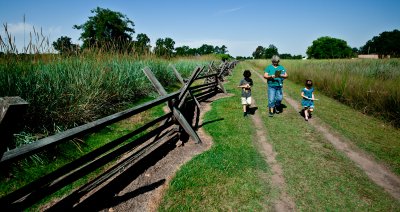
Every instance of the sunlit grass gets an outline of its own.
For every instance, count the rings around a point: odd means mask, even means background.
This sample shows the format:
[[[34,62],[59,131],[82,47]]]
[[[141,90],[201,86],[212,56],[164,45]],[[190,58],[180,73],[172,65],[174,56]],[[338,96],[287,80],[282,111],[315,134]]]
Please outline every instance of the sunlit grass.
[[[350,106],[364,113],[379,117],[397,126],[400,126],[400,59],[369,60],[367,59],[339,59],[337,60],[282,60],[281,63],[288,71],[289,79],[294,82],[300,84],[304,84],[305,80],[309,79],[313,80],[315,88],[326,95]],[[254,60],[252,62],[258,70],[263,70],[270,62],[267,60]]]

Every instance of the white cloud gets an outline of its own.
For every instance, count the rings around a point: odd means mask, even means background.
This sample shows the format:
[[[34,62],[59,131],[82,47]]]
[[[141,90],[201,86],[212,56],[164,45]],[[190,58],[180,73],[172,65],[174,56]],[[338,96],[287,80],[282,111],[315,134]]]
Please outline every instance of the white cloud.
[[[223,10],[218,11],[217,14],[223,14],[235,12],[243,8],[239,7],[236,7],[238,8],[234,8]]]
[[[24,33],[24,29],[26,33],[27,32],[31,31],[33,28],[33,26],[27,23],[19,22],[21,23],[17,23],[13,24],[14,23],[7,24],[7,30],[9,34],[14,35],[19,35]],[[5,32],[5,27],[4,30]]]
[[[24,46],[27,46],[31,42],[36,45],[37,43],[41,43],[43,37],[49,40],[50,48],[52,41],[61,36],[62,28],[61,26],[52,27],[46,28],[34,26],[28,23],[18,22],[20,23],[8,23],[5,29],[4,25],[0,30],[0,34],[3,40],[9,45],[10,42],[16,45],[19,52],[22,52]],[[11,41],[8,40],[8,35],[12,36],[11,37]]]

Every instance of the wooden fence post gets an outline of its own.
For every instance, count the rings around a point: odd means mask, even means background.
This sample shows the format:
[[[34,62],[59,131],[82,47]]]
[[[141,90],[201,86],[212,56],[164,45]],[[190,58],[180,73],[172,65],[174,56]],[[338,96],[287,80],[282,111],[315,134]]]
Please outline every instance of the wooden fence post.
[[[18,123],[20,123],[23,115],[26,111],[28,104],[28,102],[17,96],[15,97],[6,97],[0,98],[0,157],[1,159],[7,148],[11,143],[13,139],[13,135],[16,131],[18,127]]]
[[[174,106],[176,105],[171,105],[171,110],[173,113],[173,115],[178,122],[186,132],[189,135],[194,139],[195,143],[202,143],[199,137],[196,132],[195,132],[179,110],[178,110],[185,100],[185,96],[184,96],[188,90],[189,87],[193,82],[198,75],[198,73],[202,70],[199,68],[197,68],[190,79],[189,80],[184,86],[181,91],[178,97],[178,102],[173,104],[178,104],[178,107]],[[167,93],[161,84],[154,75],[149,68],[145,67],[143,70],[145,74],[149,79],[161,96],[167,95]]]

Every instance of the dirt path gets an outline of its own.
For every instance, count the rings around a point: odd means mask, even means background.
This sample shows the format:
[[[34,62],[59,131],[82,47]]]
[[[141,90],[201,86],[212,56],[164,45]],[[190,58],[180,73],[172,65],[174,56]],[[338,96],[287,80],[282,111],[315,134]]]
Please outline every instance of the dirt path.
[[[190,140],[183,145],[179,142],[177,143],[177,147],[168,153],[165,157],[149,168],[142,174],[133,181],[124,189],[119,192],[115,197],[126,201],[120,201],[118,204],[103,208],[103,211],[156,211],[171,180],[180,167],[195,156],[209,149],[212,144],[212,138],[205,133],[202,127],[200,127],[197,132],[202,142],[201,144],[195,144],[194,141]],[[200,111],[199,126],[202,126],[204,114],[211,109],[210,103],[214,100],[228,96],[224,94],[219,94],[206,102],[202,102]]]
[[[321,120],[315,117],[309,120],[309,122],[318,131],[338,150],[344,153],[364,171],[370,179],[383,188],[396,199],[400,201],[400,178],[389,170],[383,165],[376,161],[370,156],[355,146],[351,145],[351,141],[346,141],[346,139],[334,132]],[[298,113],[301,109],[301,105],[296,101],[289,97],[285,96],[284,98]],[[252,72],[256,73],[266,84],[266,79],[263,78],[263,76],[255,71]]]
[[[256,130],[256,144],[261,152],[265,157],[267,163],[271,166],[272,174],[272,185],[280,190],[279,199],[275,203],[274,207],[275,211],[295,211],[295,204],[289,196],[286,191],[286,185],[281,166],[280,166],[276,160],[276,152],[274,152],[272,145],[267,141],[266,136],[266,130],[262,120],[258,113],[255,113],[252,117],[253,122]],[[255,102],[253,99],[253,105]]]

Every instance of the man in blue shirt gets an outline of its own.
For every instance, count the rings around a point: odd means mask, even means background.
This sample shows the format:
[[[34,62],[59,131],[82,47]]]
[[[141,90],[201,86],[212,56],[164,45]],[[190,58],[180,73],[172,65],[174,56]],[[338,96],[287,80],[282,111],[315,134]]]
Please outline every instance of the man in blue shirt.
[[[282,93],[283,82],[288,76],[286,70],[283,66],[279,65],[280,59],[278,55],[275,55],[271,58],[272,64],[267,66],[265,69],[264,78],[268,79],[267,80],[268,88],[268,98],[269,116],[272,117],[274,113],[278,113],[282,112],[282,109],[281,102],[283,98],[283,91]]]

